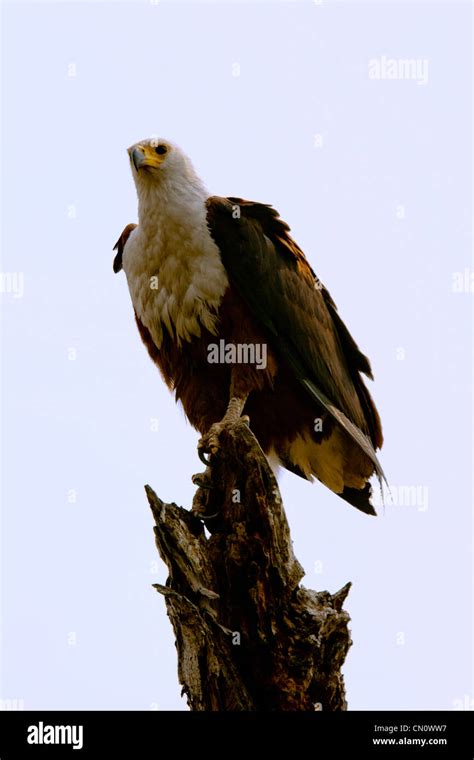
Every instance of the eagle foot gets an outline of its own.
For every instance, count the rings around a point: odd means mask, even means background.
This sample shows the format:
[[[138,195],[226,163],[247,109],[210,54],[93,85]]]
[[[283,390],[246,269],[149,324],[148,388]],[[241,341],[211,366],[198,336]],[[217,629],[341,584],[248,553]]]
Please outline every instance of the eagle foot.
[[[215,487],[212,483],[210,468],[206,466],[206,471],[202,473],[193,474],[191,478],[193,484],[203,489],[212,489]]]
[[[194,496],[191,511],[194,516],[203,521],[214,519],[219,516],[219,513],[211,514],[206,514],[208,507],[208,489],[215,488],[210,482],[211,477],[209,468],[206,468],[206,472],[197,474],[192,476],[193,483],[199,486],[199,489]]]
[[[198,515],[199,519],[200,519],[204,522],[214,519],[220,516],[220,513],[214,513],[216,514],[208,515]]]
[[[201,447],[201,439],[198,444],[198,454],[199,458],[204,465],[205,463],[206,467],[210,466],[211,457],[206,457],[204,447]]]
[[[247,415],[243,415],[236,420],[233,419],[229,420],[224,417],[221,421],[213,424],[206,435],[201,438],[198,443],[198,455],[201,461],[208,467],[210,466],[211,458],[217,454],[218,454],[220,448],[219,437],[224,429],[233,427],[236,424],[243,422],[249,426],[250,419]],[[205,454],[209,454],[209,458],[205,458]]]

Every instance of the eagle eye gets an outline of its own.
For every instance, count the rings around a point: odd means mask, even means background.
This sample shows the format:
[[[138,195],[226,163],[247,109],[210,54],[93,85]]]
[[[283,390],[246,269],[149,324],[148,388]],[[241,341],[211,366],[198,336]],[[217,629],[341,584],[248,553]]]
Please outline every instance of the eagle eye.
[[[155,152],[160,155],[162,155],[166,153],[167,151],[167,147],[164,145],[159,145],[155,148]]]

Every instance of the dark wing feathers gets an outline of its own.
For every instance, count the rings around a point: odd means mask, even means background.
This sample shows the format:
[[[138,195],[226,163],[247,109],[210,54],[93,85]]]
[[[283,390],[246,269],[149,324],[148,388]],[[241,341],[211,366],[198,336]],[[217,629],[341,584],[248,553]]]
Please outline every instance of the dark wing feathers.
[[[137,226],[137,224],[131,223],[125,227],[115,245],[113,249],[118,251],[114,259],[113,264],[113,272],[118,273],[122,268],[122,261],[123,251],[125,247],[127,240],[131,233]]]
[[[301,250],[288,234],[289,228],[272,207],[235,198],[214,197],[207,200],[209,229],[219,249],[230,280],[273,340],[273,344],[291,367],[299,381],[311,396],[331,414],[372,461],[378,475],[384,477],[373,447],[381,446],[382,436],[378,415],[370,395],[359,374],[363,372],[371,376],[370,362],[360,351],[338,314],[336,307],[328,292],[320,283]]]
[[[328,291],[323,287],[321,291],[338,334],[346,356],[351,366],[355,367],[359,371],[365,374],[373,381],[373,376],[370,363],[366,356],[362,354],[343,321],[340,317],[335,304]]]

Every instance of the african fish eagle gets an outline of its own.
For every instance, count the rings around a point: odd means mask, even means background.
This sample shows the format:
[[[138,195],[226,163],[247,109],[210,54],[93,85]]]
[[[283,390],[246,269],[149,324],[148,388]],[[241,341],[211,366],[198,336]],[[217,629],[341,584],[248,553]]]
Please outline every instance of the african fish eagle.
[[[243,413],[249,417],[252,430],[269,460],[310,481],[315,477],[348,502],[367,514],[376,514],[371,502],[370,476],[383,474],[375,453],[383,441],[379,415],[360,373],[373,379],[369,360],[359,349],[337,311],[336,305],[289,233],[289,227],[270,205],[229,197],[211,196],[186,155],[173,141],[146,138],[127,149],[137,193],[139,224],[127,224],[115,247],[114,271],[125,270],[139,334],[169,388],[173,390],[191,424],[201,433],[200,451],[215,455],[223,426],[237,422]],[[260,346],[260,363],[247,350]],[[245,356],[236,350],[240,345],[247,348]]]

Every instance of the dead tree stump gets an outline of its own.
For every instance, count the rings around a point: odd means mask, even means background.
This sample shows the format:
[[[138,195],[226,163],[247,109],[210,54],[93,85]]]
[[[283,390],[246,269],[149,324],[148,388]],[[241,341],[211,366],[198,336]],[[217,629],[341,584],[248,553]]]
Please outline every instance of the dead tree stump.
[[[341,608],[350,588],[349,583],[335,594],[313,591],[299,585],[304,573],[294,555],[288,526],[276,480],[257,441],[245,423],[241,422],[220,435],[221,450],[212,463],[212,489],[199,487],[191,512],[176,505],[163,503],[148,485],[146,491],[156,525],[154,529],[157,548],[169,571],[166,587],[156,583],[155,588],[163,595],[176,639],[179,679],[192,711],[334,711],[347,709],[341,668],[350,645],[349,615]],[[197,513],[212,515],[205,522],[207,531]]]

